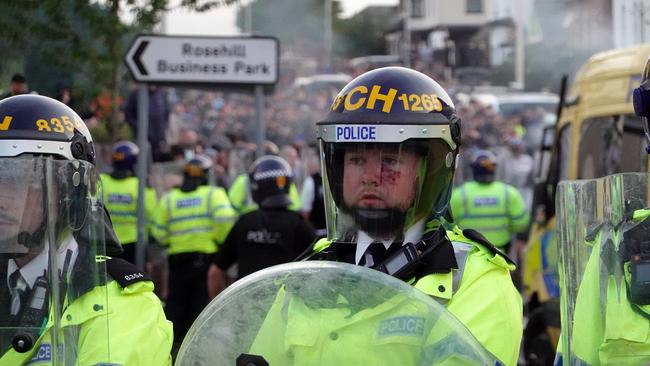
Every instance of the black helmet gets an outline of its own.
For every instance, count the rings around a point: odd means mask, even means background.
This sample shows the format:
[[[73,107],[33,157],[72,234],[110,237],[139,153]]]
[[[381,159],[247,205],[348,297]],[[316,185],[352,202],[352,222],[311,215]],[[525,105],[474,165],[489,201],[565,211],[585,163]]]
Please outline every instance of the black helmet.
[[[650,128],[649,124],[650,112],[650,56],[646,61],[642,76],[641,85],[633,91],[633,104],[636,115],[642,118],[642,122],[645,134],[649,144],[646,147],[646,152],[650,155]]]
[[[351,230],[361,230],[373,236],[392,237],[401,236],[413,225],[431,216],[438,217],[444,214],[450,195],[460,139],[460,122],[451,99],[440,85],[425,74],[402,67],[385,67],[364,73],[347,84],[336,97],[328,114],[318,125],[317,132],[323,160],[323,175],[328,221],[328,237],[333,240],[345,240]],[[368,179],[361,176],[357,168],[366,163],[378,169],[376,177]],[[346,170],[358,173],[356,184]]]
[[[187,162],[184,168],[184,180],[181,189],[186,192],[195,190],[199,186],[208,184],[209,180],[210,171],[212,167],[212,160],[208,157],[204,155],[196,155]]]
[[[11,157],[24,154],[53,155],[69,160],[82,160],[94,164],[95,160],[95,153],[90,133],[82,119],[68,106],[54,99],[40,95],[27,94],[6,98],[0,102],[0,157]]]
[[[288,163],[283,159],[277,156],[267,155],[259,158],[253,163],[249,173],[250,189],[253,199],[260,207],[267,208],[273,208],[286,207],[290,205],[289,190],[292,180],[292,170]]]
[[[473,173],[473,177],[475,181],[483,183],[490,183],[494,181],[495,171],[496,173],[497,161],[496,156],[492,152],[485,150],[478,150],[474,155],[472,161],[470,165]]]
[[[123,140],[124,141],[119,141],[113,145],[112,160],[113,167],[115,170],[135,172],[135,166],[137,162],[137,158],[139,153],[139,149],[137,145],[131,141]]]
[[[38,230],[21,230],[16,239],[18,243],[36,247],[41,243],[46,227],[61,232],[72,229],[78,237],[97,232],[95,224],[104,226],[109,220],[104,217],[104,210],[98,210],[99,194],[98,174],[95,170],[95,152],[91,136],[84,122],[73,110],[63,103],[48,97],[31,94],[25,94],[7,98],[0,102],[0,157],[3,165],[0,180],[4,185],[6,182],[21,183],[42,195],[50,194],[49,198],[35,198],[42,206],[44,215],[56,214],[55,226],[50,226],[44,217]],[[105,225],[106,240],[110,247],[106,248],[109,253],[117,253],[122,250],[114,239],[112,230]],[[31,192],[25,199],[25,206],[34,195]],[[8,236],[1,240],[5,243],[13,239]],[[22,221],[27,222],[24,216]]]

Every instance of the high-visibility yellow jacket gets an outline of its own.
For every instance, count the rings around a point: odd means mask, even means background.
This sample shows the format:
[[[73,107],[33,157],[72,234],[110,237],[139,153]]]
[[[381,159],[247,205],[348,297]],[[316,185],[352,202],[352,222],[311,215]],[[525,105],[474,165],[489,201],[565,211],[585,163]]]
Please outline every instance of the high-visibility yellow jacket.
[[[75,300],[66,308],[61,317],[61,326],[63,331],[79,332],[77,344],[66,344],[68,363],[71,357],[73,365],[171,365],[171,348],[173,340],[172,324],[166,318],[160,301],[153,291],[153,283],[149,281],[136,282],[123,288],[116,281],[112,280],[105,285],[96,287]],[[31,351],[24,353],[17,353],[12,347],[0,357],[0,366],[26,365],[54,365],[51,335],[54,320],[52,313],[49,319]]]
[[[237,216],[229,201],[224,188],[209,186],[201,186],[190,192],[184,192],[178,188],[173,189],[161,198],[156,210],[154,222],[153,235],[160,243],[169,247],[168,251],[170,255],[182,253],[195,252],[210,254],[216,252],[219,244],[223,243]]]
[[[403,331],[388,337],[363,337],[359,334],[380,334],[382,329],[368,329],[377,326],[374,316],[396,310],[394,306],[386,306],[382,304],[349,317],[342,324],[335,319],[340,319],[341,309],[325,308],[317,315],[310,309],[308,320],[301,318],[301,305],[285,298],[281,292],[270,311],[251,349],[251,353],[262,355],[272,365],[409,365],[414,364],[410,358],[414,353],[412,347],[421,347],[424,342],[419,338],[436,336]],[[506,365],[516,366],[522,333],[522,300],[510,277],[509,271],[514,269],[514,265],[495,249],[468,239],[457,227],[447,233],[452,243],[459,269],[452,269],[447,273],[432,273],[421,278],[411,285],[442,303],[468,329],[485,348]],[[332,244],[326,239],[322,239],[313,246],[316,252],[324,250]],[[330,347],[334,341],[342,351],[322,353],[323,349]],[[382,342],[388,342],[385,347],[368,347]],[[372,348],[374,354],[366,354],[360,350]],[[411,327],[414,332],[419,327],[415,321]],[[401,310],[397,309],[396,318],[403,315],[398,314]]]
[[[571,345],[572,357],[581,365],[620,365],[624,366],[645,365],[650,364],[650,305],[634,305],[629,297],[629,286],[631,279],[630,262],[614,264],[622,266],[620,277],[603,267],[605,262],[618,257],[618,253],[605,253],[615,251],[609,242],[605,250],[602,236],[600,232],[587,244],[593,246],[577,293],[574,309]],[[650,215],[650,209],[635,210],[634,220],[640,222],[647,220]],[[562,340],[559,341],[555,364],[562,364],[563,353]],[[620,232],[615,231],[613,241],[619,241]]]
[[[504,246],[510,242],[512,234],[525,231],[528,225],[530,215],[526,210],[525,204],[521,195],[514,187],[501,182],[494,182],[486,184],[470,181],[453,190],[450,204],[455,223],[462,228],[469,228],[479,231],[492,243],[498,247]]]
[[[113,226],[115,232],[122,245],[135,243],[137,240],[137,215],[138,181],[138,177],[129,177],[122,179],[116,179],[107,174],[101,174],[102,187],[103,193],[103,201],[105,206],[109,212]],[[156,196],[155,191],[151,188],[146,188],[144,201],[145,205],[145,218],[147,222],[147,231],[150,231],[153,220],[153,214],[156,207]]]

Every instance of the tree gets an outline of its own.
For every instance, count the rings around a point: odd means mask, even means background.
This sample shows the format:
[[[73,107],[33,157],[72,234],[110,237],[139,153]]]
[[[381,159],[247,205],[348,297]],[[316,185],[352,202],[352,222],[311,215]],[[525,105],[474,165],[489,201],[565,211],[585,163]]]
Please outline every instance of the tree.
[[[339,28],[336,33],[336,46],[335,50],[340,54],[347,57],[356,57],[369,55],[382,54],[386,53],[385,46],[384,33],[387,31],[395,12],[394,8],[385,6],[381,7],[370,7],[363,11],[349,18],[341,20]]]
[[[118,99],[126,73],[122,62],[126,47],[136,33],[151,30],[158,23],[163,12],[169,9],[169,0],[108,0],[101,2],[86,0],[0,0],[0,29],[4,30],[0,45],[3,51],[4,65],[22,63],[29,80],[34,75],[33,86],[41,86],[45,90],[52,90],[53,84],[57,78],[68,77],[79,78],[86,95],[96,95],[102,90],[107,90],[110,95],[112,110],[108,127],[108,136],[115,136],[120,124]],[[199,0],[181,0],[180,6],[191,10],[204,11],[214,7],[234,3],[238,0],[205,1]],[[125,21],[122,14],[128,14],[130,21]],[[6,73],[11,71],[4,69],[0,71]]]

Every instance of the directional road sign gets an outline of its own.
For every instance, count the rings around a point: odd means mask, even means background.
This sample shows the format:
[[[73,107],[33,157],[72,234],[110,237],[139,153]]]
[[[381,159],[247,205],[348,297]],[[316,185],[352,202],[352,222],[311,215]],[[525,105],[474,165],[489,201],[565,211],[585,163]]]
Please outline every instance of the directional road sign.
[[[136,37],[127,51],[125,59],[127,66],[133,77],[137,82],[220,84],[268,85],[276,83],[278,78],[279,48],[277,39],[269,37],[211,37],[189,36],[170,36],[143,34]]]

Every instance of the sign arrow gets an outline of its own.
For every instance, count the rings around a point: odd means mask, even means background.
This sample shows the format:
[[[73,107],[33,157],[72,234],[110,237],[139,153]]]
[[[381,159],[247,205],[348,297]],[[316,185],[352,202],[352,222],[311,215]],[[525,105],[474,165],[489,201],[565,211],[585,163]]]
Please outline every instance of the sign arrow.
[[[142,62],[141,57],[148,45],[149,45],[150,41],[146,40],[143,40],[138,47],[133,56],[133,60],[136,66],[142,75],[149,75],[149,74],[144,66]]]

